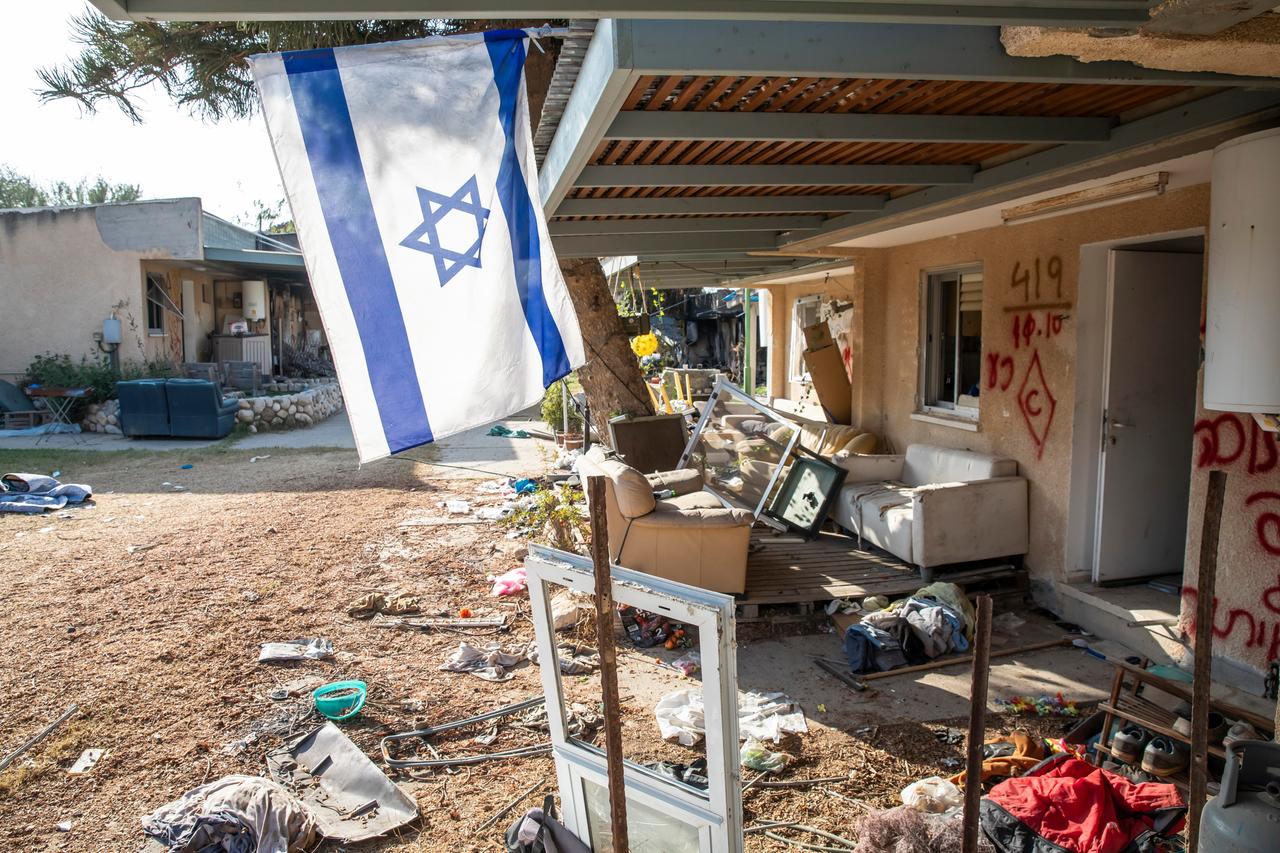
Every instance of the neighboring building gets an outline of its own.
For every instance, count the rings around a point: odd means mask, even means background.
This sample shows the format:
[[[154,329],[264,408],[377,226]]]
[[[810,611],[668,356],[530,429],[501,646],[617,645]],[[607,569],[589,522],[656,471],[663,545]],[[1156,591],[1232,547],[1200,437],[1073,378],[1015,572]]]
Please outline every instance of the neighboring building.
[[[100,344],[104,320],[114,315],[122,323],[118,357],[122,363],[257,360],[267,375],[279,369],[282,343],[286,352],[322,335],[301,256],[293,245],[237,226],[204,211],[197,197],[72,207],[0,210],[0,290],[5,300],[0,312],[0,378],[20,378],[34,357],[47,352],[99,359],[109,348]],[[227,336],[231,322],[245,318],[247,313],[259,313],[259,320],[248,319],[248,336]],[[245,308],[246,287],[251,298],[261,298],[257,312]]]

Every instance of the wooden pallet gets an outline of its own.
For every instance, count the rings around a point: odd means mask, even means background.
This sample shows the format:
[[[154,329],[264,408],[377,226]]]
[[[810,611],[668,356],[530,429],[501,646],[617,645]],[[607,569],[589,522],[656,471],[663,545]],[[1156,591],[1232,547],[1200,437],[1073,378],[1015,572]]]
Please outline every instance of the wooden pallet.
[[[745,608],[756,608],[763,604],[810,603],[836,598],[881,595],[891,598],[908,595],[924,585],[917,568],[877,549],[858,549],[856,539],[825,532],[809,542],[797,536],[774,536],[768,533],[756,533],[747,562],[746,591],[737,603]],[[938,570],[935,579],[958,584],[963,587],[978,586],[1013,587],[1020,591],[1025,589],[1025,573],[1009,564]]]

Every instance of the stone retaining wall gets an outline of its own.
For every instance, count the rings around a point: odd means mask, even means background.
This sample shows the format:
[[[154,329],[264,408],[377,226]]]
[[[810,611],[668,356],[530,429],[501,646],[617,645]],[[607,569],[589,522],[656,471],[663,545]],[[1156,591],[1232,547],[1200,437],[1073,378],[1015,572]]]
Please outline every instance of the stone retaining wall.
[[[304,428],[327,418],[343,409],[343,401],[336,379],[303,380],[267,384],[267,390],[290,391],[286,393],[241,398],[236,416],[238,423],[246,424],[250,432]],[[100,404],[91,404],[81,424],[83,431],[121,435],[118,400],[112,399]]]
[[[240,399],[237,420],[247,425],[250,432],[303,428],[319,422],[342,410],[343,401],[339,387],[334,379],[320,384],[313,384],[309,389],[293,393]]]

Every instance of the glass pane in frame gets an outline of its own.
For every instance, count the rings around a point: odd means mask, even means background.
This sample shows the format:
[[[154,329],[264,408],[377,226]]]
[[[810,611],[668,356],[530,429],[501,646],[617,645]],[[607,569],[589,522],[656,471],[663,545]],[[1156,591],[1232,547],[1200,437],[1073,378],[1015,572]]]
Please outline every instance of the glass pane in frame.
[[[611,567],[613,602],[656,613],[698,628],[708,785],[705,791],[671,781],[628,761],[624,771],[629,802],[637,797],[698,831],[700,853],[740,853],[742,846],[741,779],[739,764],[733,597],[615,566]],[[540,674],[547,699],[548,716],[565,823],[579,838],[588,839],[591,827],[585,788],[579,782],[584,775],[603,785],[608,769],[603,751],[568,737],[565,715],[565,689],[556,659],[550,600],[560,587],[593,595],[594,575],[590,561],[582,556],[533,545],[525,563],[541,665]]]
[[[696,469],[702,472],[706,489],[728,504],[747,509],[759,517],[790,461],[792,451],[801,434],[799,426],[759,403],[728,382],[720,379],[680,460],[679,467]]]

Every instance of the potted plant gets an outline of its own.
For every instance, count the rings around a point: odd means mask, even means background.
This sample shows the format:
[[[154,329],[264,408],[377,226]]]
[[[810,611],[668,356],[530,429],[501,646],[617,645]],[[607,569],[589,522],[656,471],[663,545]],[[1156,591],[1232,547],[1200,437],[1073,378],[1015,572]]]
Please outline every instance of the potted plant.
[[[565,419],[564,399],[565,395],[560,383],[555,383],[546,390],[541,406],[541,417],[555,434],[556,444],[568,450],[579,449],[583,446],[583,420],[581,412],[571,403],[568,409],[568,431],[564,431]]]

